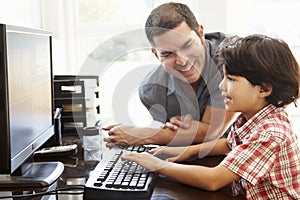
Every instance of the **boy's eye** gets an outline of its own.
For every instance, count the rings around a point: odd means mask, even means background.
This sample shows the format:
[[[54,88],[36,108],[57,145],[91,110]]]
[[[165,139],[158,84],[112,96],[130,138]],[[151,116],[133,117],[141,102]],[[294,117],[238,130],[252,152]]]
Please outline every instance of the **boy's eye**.
[[[227,75],[227,79],[230,81],[233,81],[233,78],[229,75]]]

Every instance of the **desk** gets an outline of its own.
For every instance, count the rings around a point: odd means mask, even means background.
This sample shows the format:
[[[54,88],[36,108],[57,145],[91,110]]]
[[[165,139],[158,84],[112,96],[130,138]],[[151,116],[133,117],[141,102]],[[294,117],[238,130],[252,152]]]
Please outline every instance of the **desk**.
[[[169,200],[173,199],[180,200],[184,200],[203,199],[208,200],[212,199],[214,200],[245,199],[242,197],[233,197],[231,194],[231,190],[229,185],[215,192],[211,192],[188,186],[169,178],[160,176],[157,182],[152,195],[151,200]],[[61,161],[65,164],[65,168],[63,173],[59,180],[56,183],[58,188],[62,188],[68,186],[84,184],[87,179],[90,173],[98,163],[98,161],[92,161],[94,160],[86,161],[83,158],[83,154],[81,146],[81,140],[76,136],[63,136],[63,144],[72,144],[77,143],[79,148],[76,156],[69,158],[60,158],[54,159]],[[218,164],[224,157],[215,156],[217,157],[209,157],[197,160],[195,163],[208,166],[214,166]],[[50,196],[38,199],[55,199],[64,200],[66,199],[79,200],[83,199],[83,195],[73,195],[59,195],[58,197]],[[1,191],[0,194],[1,197]]]

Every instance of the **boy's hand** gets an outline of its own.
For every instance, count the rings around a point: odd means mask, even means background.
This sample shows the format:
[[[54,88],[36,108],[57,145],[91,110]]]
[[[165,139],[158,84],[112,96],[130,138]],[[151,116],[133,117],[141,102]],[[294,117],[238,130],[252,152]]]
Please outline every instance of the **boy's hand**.
[[[179,162],[188,160],[194,156],[194,153],[191,146],[187,147],[174,147],[160,146],[162,147],[155,148],[150,150],[149,153],[154,154],[152,155],[156,156],[164,154],[172,156],[168,158],[167,157],[166,161],[173,162]]]

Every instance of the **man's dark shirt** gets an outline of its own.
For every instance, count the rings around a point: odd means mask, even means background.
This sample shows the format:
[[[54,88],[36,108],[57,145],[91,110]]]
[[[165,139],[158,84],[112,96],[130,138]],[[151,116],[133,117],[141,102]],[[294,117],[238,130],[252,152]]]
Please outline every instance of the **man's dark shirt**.
[[[218,108],[224,108],[224,99],[221,95],[221,92],[218,87],[223,77],[222,68],[221,70],[222,64],[219,58],[219,50],[220,44],[226,40],[227,36],[223,33],[216,32],[212,33],[205,34],[206,41],[205,45],[206,51],[206,58],[204,70],[202,73],[199,87],[196,94],[189,83],[184,83],[179,79],[167,73],[161,65],[156,68],[145,77],[139,88],[139,95],[142,102],[150,112],[154,120],[164,123],[174,116],[181,116],[187,114],[192,114],[194,120],[201,120],[207,105]]]

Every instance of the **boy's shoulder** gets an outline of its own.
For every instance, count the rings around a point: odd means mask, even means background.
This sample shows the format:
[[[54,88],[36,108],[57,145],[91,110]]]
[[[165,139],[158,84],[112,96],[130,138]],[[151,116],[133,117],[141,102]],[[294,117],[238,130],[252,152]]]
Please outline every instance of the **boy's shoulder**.
[[[259,137],[264,138],[269,140],[273,140],[280,143],[286,141],[293,133],[291,123],[286,112],[283,108],[275,108],[274,110],[267,115],[261,120],[256,125],[256,131],[259,135]]]

